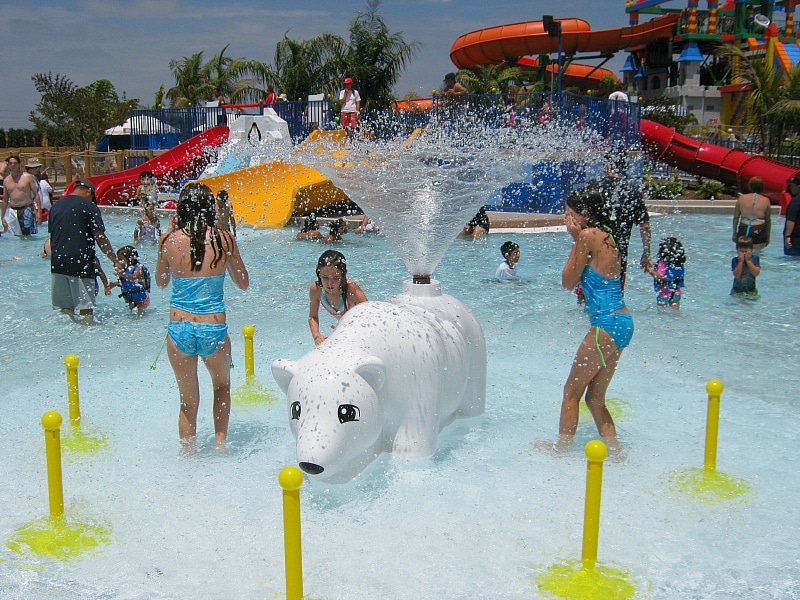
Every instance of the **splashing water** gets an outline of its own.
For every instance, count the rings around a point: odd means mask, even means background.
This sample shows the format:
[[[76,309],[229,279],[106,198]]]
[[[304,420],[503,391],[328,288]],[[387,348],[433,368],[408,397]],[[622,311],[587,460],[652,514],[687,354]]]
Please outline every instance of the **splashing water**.
[[[377,141],[361,138],[348,146],[348,151],[311,152],[300,149],[294,159],[317,168],[348,194],[350,198],[375,220],[391,242],[415,280],[429,278],[458,233],[495,191],[520,177],[525,165],[545,158],[557,162],[566,156],[584,155],[589,160],[594,153],[586,151],[586,137],[567,127],[553,123],[546,129],[536,126],[517,128],[499,128],[478,118],[465,116],[453,121],[433,122],[424,130],[417,130],[407,139],[399,138]],[[391,129],[385,122],[382,129]]]

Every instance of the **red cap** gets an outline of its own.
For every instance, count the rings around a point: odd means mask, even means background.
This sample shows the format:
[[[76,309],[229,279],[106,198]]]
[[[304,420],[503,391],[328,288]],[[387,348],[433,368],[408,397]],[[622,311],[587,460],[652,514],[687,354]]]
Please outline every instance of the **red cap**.
[[[344,83],[345,85],[350,84],[354,83],[353,82],[352,78],[348,77],[344,79]]]

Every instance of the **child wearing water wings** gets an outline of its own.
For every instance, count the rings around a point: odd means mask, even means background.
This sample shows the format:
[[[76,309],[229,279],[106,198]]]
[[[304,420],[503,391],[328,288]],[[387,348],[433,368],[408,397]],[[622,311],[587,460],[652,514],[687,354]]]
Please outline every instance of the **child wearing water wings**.
[[[511,281],[519,279],[515,267],[520,257],[519,245],[511,241],[506,241],[501,247],[501,253],[505,260],[496,268],[495,278],[501,281]]]
[[[123,269],[119,274],[119,281],[110,285],[110,287],[118,286],[122,289],[120,296],[127,302],[130,309],[137,311],[137,316],[141,316],[145,308],[149,306],[150,276],[148,269],[139,262],[137,250],[130,245],[120,248],[117,253],[118,260],[124,265]]]
[[[654,289],[657,293],[657,305],[662,306],[668,306],[673,309],[679,310],[684,284],[684,267],[686,256],[681,242],[674,237],[662,239],[659,246],[658,260],[655,266],[648,266],[644,269],[654,278]]]

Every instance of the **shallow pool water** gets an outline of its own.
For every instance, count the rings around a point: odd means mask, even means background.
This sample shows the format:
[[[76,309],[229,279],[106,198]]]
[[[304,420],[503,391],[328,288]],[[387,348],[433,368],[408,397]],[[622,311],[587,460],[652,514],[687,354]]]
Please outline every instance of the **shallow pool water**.
[[[244,383],[242,325],[255,324],[256,378],[280,399],[275,403],[233,407],[228,452],[214,452],[209,379],[203,371],[198,454],[182,458],[177,435],[178,391],[162,345],[168,313],[168,291],[154,290],[150,309],[136,320],[116,295],[99,299],[98,327],[77,326],[50,308],[48,263],[37,257],[42,242],[0,238],[0,271],[6,290],[0,299],[3,417],[0,421],[0,597],[14,599],[284,598],[282,510],[278,471],[295,460],[285,403],[268,369],[273,358],[297,358],[314,347],[307,327],[308,293],[317,257],[327,246],[293,240],[295,229],[242,231],[238,237],[253,282],[248,292],[225,286],[234,351],[233,390]],[[674,235],[682,239],[688,255],[685,298],[680,312],[657,309],[651,279],[632,267],[626,297],[637,328],[608,393],[628,459],[605,463],[598,559],[627,573],[641,598],[787,598],[800,596],[800,571],[796,524],[800,520],[797,445],[800,428],[797,310],[800,264],[771,245],[763,253],[757,301],[730,298],[730,215],[673,215],[653,217],[654,251],[661,236]],[[486,414],[445,428],[433,457],[413,462],[382,456],[353,481],[340,486],[307,481],[301,489],[305,594],[311,598],[508,599],[544,597],[534,579],[554,564],[580,559],[586,462],[582,447],[597,436],[589,415],[582,413],[574,451],[559,458],[530,449],[533,440],[556,437],[562,385],[588,322],[570,292],[560,289],[560,274],[571,241],[564,232],[529,235],[492,235],[479,242],[455,240],[434,272],[443,290],[470,306],[484,327],[489,360]],[[68,417],[64,357],[67,353],[78,354],[82,428],[109,437],[109,446],[93,455],[64,455],[64,488],[67,518],[106,524],[113,534],[110,545],[66,563],[8,550],[5,543],[22,526],[49,514],[41,414],[54,408]],[[703,465],[707,380],[723,381],[717,469],[750,485],[743,498],[707,503],[671,487],[670,478]],[[399,293],[407,270],[386,238],[349,234],[337,248],[347,255],[350,274],[373,300]],[[506,238],[521,244],[520,284],[500,284],[491,280]],[[114,247],[129,242],[136,217],[116,214],[105,217]],[[140,248],[144,263],[154,269],[154,245]],[[641,244],[635,236],[631,245],[632,265],[637,263]],[[773,238],[778,241],[783,219],[775,219]]]

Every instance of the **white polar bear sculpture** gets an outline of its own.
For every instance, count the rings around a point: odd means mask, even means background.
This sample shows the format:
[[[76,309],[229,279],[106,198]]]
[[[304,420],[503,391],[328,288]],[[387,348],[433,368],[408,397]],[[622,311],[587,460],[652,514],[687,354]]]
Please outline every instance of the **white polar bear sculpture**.
[[[349,310],[326,341],[296,361],[280,359],[272,362],[273,377],[287,395],[291,427],[296,439],[296,455],[301,470],[320,479],[338,483],[350,480],[382,452],[390,452],[412,458],[421,458],[435,453],[439,431],[456,418],[477,416],[484,411],[486,383],[486,354],[484,334],[478,321],[467,307],[454,297],[441,294],[439,283],[417,285],[406,280],[403,293],[385,302],[364,302]]]

